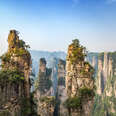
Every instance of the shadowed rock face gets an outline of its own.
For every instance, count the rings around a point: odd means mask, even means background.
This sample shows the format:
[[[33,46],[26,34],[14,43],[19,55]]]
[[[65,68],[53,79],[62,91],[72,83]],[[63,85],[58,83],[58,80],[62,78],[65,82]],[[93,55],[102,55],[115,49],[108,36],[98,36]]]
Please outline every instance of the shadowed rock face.
[[[37,100],[37,105],[38,115],[41,116],[53,116],[55,104],[55,97],[51,96],[52,92],[53,89],[52,84],[51,78],[52,70],[47,68],[46,66],[46,62],[45,58],[42,58],[40,59],[39,68],[40,66],[39,70],[38,79],[36,83],[37,83],[36,88],[35,97]]]
[[[15,30],[11,30],[8,36],[8,51],[1,57],[2,63],[2,69],[0,74],[1,78],[0,81],[1,83],[4,82],[4,85],[0,84],[0,104],[2,104],[1,111],[2,109],[2,113],[7,112],[11,113],[7,116],[14,116],[14,115],[18,116],[22,116],[22,112],[23,106],[20,104],[22,104],[22,100],[20,100],[24,97],[29,98],[30,90],[30,79],[29,79],[31,68],[31,58],[30,54],[27,49],[28,46],[26,45],[24,41],[19,39],[18,32]],[[2,76],[3,78],[6,73],[6,80],[5,77],[2,81]],[[3,114],[2,116],[4,116]]]
[[[91,65],[87,62],[84,61],[85,54],[84,53],[84,48],[80,45],[78,41],[76,42],[74,42],[69,46],[68,51],[66,63],[66,88],[69,99],[68,100],[69,105],[67,105],[69,112],[70,115],[73,116],[90,116],[91,110],[92,108],[94,95],[90,94],[92,95],[88,96],[88,90],[91,93],[93,93],[94,87],[93,73],[93,69]],[[72,101],[71,103],[73,103],[74,101],[74,105],[72,107],[70,104],[70,101]],[[87,91],[85,93],[85,95],[83,91]],[[79,104],[75,104],[75,102],[79,102],[77,103]],[[79,97],[80,95],[81,97],[81,98]],[[71,107],[68,107],[69,106]]]
[[[42,59],[41,57],[39,67],[41,68],[39,68],[38,83],[38,88],[37,86],[38,91],[40,94],[40,96],[47,95],[45,96],[50,96],[51,94],[51,89],[52,85],[51,76],[52,70],[47,68],[46,65],[46,61],[43,57]]]
[[[66,62],[65,61],[60,59],[58,65],[58,94],[59,106],[59,110],[58,108],[59,112],[59,116],[68,116],[68,111],[64,106],[63,104],[67,98],[66,88],[64,87],[66,87],[65,82],[65,75],[66,71],[65,66],[66,68]]]

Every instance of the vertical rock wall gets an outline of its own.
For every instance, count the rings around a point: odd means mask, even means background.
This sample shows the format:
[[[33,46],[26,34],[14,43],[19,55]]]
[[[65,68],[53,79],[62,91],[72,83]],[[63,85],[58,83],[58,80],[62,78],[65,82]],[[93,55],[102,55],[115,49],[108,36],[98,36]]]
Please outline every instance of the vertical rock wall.
[[[63,104],[67,98],[66,87],[65,78],[66,68],[65,70],[66,64],[66,62],[65,61],[60,59],[58,65],[58,94],[59,106],[59,110],[58,108],[59,112],[59,116],[68,116],[68,111],[64,106]]]
[[[8,37],[8,49],[7,53],[6,53],[1,57],[2,63],[1,62],[2,68],[0,74],[0,105],[1,103],[0,111],[0,115],[4,116],[23,116],[22,110],[24,109],[23,105],[22,98],[29,98],[30,94],[30,79],[29,79],[31,68],[31,58],[30,54],[27,49],[29,46],[25,44],[25,42],[24,41],[19,39],[18,32],[15,30],[11,30]],[[10,114],[7,115],[7,113],[8,113]],[[6,115],[5,113],[6,112]]]
[[[99,58],[98,65],[98,78],[97,85],[98,91],[97,91],[99,95],[102,95],[104,91],[106,84],[108,80],[108,78],[111,78],[113,74],[113,69],[112,58],[107,54],[109,53],[106,53],[102,54],[103,55]]]
[[[85,62],[84,57],[85,59],[85,54],[84,50],[85,50],[83,46],[80,45],[78,40],[74,40],[72,44],[69,46],[67,55],[66,66],[66,87],[67,93],[69,98],[66,104],[68,108],[70,116],[90,116],[91,111],[93,103],[94,94],[93,90],[94,90],[93,70],[92,66],[87,62]],[[74,105],[69,105],[72,104]],[[71,100],[71,104],[70,102]],[[70,104],[67,104],[68,103]]]
[[[57,91],[57,87],[58,75],[58,59],[57,58],[53,58],[52,61],[51,65],[52,71],[51,79],[53,84],[52,87],[53,87],[52,96],[56,96]]]
[[[42,59],[41,57],[39,65],[39,69],[38,82],[37,82],[38,84],[36,90],[35,97],[37,100],[37,105],[38,115],[41,116],[53,116],[55,104],[55,97],[51,96],[53,90],[51,77],[52,71],[52,70],[47,68],[46,65],[46,61],[43,57]]]
[[[116,66],[116,52],[109,52],[107,53],[101,53],[99,54],[98,65],[98,70],[96,82],[97,90],[97,94],[95,98],[95,102],[93,112],[93,114],[91,115],[95,116],[99,115],[100,116],[115,116],[116,114],[116,109],[115,111],[116,107],[115,108],[116,104],[115,105],[116,98],[116,72],[115,74]]]

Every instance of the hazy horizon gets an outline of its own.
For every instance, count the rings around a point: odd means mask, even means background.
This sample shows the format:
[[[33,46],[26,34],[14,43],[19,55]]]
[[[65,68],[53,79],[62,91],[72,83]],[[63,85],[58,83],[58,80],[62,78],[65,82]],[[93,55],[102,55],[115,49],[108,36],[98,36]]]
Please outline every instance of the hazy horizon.
[[[116,27],[116,0],[48,0],[50,1],[44,0],[31,0],[27,2],[27,0],[19,0],[21,1],[13,0],[1,0],[0,3],[0,47],[1,51],[5,51],[7,48],[7,39],[9,32],[10,31],[8,30],[15,29],[20,32],[20,38],[24,40],[27,44],[29,44],[32,50],[47,51],[62,51],[67,52],[68,45],[70,44],[73,39],[77,38],[79,39],[81,44],[86,47],[88,51],[95,52],[111,51],[115,51],[116,49],[116,44],[115,46],[116,40],[116,31],[115,33]]]

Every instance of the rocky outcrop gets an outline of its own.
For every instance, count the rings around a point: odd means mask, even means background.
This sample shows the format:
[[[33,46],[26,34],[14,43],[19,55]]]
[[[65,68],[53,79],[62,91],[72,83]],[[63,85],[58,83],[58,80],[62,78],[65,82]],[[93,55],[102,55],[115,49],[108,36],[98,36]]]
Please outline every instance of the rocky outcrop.
[[[24,102],[23,100],[27,98],[28,100],[30,96],[30,77],[29,79],[31,68],[31,58],[30,54],[27,49],[29,46],[25,44],[25,42],[24,41],[19,39],[18,32],[15,30],[11,30],[8,37],[8,49],[7,53],[4,54],[1,58],[2,62],[1,64],[2,68],[0,72],[0,115],[4,116],[3,114],[5,114],[5,116],[18,116],[28,115],[28,113],[24,113],[23,110],[25,109],[24,106]],[[26,103],[26,100],[25,101]]]
[[[39,98],[38,107],[38,115],[41,116],[53,116],[54,112],[55,102],[55,97],[51,96],[41,96],[43,97]]]
[[[57,88],[58,74],[58,59],[57,58],[53,58],[51,62],[52,74],[51,73],[52,86],[53,87],[52,96],[56,96],[57,92]]]
[[[40,59],[39,68],[39,72],[38,79],[36,87],[35,97],[37,100],[37,105],[38,115],[41,116],[53,116],[55,104],[55,97],[51,96],[53,90],[51,77],[52,71],[52,70],[47,68],[46,65],[46,60],[43,58]]]
[[[65,70],[66,64],[67,63],[63,60],[59,59],[58,68],[58,96],[59,106],[58,111],[59,109],[58,113],[59,111],[59,116],[68,116],[68,110],[65,108],[63,103],[64,103],[67,98],[66,87],[65,80],[66,68]]]
[[[41,58],[40,61],[39,68],[40,66],[39,71],[38,78],[38,82],[37,89],[39,93],[39,97],[44,96],[50,96],[52,91],[51,92],[52,85],[51,76],[52,70],[47,68],[46,65],[46,60],[43,58]]]
[[[72,44],[69,46],[68,51],[66,63],[66,88],[68,97],[69,97],[65,103],[67,103],[64,105],[68,108],[70,116],[90,116],[91,111],[93,102],[94,94],[94,81],[93,76],[94,70],[92,66],[87,62],[84,60],[86,55],[84,47],[80,45],[78,40],[74,40]]]

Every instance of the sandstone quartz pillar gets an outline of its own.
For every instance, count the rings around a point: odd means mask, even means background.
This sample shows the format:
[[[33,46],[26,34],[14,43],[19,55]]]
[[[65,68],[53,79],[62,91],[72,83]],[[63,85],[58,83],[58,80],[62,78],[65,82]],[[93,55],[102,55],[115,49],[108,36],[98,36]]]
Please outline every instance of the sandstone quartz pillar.
[[[72,116],[90,116],[91,110],[92,110],[94,95],[93,96],[94,90],[94,83],[93,74],[94,70],[92,66],[87,62],[83,59],[85,59],[85,51],[84,47],[80,45],[78,40],[74,40],[72,44],[70,45],[69,46],[67,55],[66,64],[66,89],[68,97],[68,101],[67,99],[68,105],[66,102],[69,111],[69,115]],[[91,94],[88,95],[88,90]],[[75,104],[76,103],[78,104]]]

